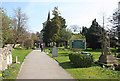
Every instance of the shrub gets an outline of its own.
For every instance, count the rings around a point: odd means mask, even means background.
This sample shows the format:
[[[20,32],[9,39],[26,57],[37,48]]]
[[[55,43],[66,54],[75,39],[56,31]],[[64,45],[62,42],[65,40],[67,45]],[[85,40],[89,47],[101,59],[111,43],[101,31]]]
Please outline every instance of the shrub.
[[[72,63],[77,67],[90,67],[92,65],[93,61],[93,57],[85,54],[75,53],[71,53],[70,55],[69,53],[69,58]]]
[[[27,49],[32,48],[33,48],[33,40],[31,39],[26,39],[24,43],[24,45]]]

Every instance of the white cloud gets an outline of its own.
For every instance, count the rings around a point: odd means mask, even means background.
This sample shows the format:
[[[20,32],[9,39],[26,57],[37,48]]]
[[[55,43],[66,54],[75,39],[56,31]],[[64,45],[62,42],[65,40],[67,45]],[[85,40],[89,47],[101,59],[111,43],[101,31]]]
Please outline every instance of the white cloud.
[[[90,27],[90,26],[92,22],[92,20],[96,18],[99,23],[102,24],[102,17],[104,12],[106,15],[105,17],[106,19],[112,15],[115,8],[116,9],[118,6],[118,2],[120,1],[116,0],[83,0],[85,1],[81,0],[78,2],[80,3],[75,4],[73,3],[71,7],[70,5],[66,6],[66,5],[59,8],[60,10],[61,12],[62,10],[62,14],[66,19],[66,20],[69,27],[71,24],[78,24],[80,26],[85,26]],[[67,12],[67,16],[66,14]]]

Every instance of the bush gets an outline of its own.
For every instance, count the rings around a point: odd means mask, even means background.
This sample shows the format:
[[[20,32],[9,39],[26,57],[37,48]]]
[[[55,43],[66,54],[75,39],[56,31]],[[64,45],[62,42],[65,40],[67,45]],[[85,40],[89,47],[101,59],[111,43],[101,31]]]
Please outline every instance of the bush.
[[[93,57],[85,54],[75,53],[71,53],[70,55],[69,53],[69,58],[72,63],[77,67],[90,67],[92,65],[93,61]]]
[[[33,48],[33,40],[31,39],[26,39],[24,43],[24,45],[27,49],[32,48]]]

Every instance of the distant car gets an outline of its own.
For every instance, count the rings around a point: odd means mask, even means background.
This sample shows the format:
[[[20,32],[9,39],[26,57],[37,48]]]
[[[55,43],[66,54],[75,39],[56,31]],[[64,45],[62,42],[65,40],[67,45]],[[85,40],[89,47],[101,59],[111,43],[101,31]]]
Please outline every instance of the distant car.
[[[85,54],[90,56],[92,54],[88,52],[81,52],[81,54]]]

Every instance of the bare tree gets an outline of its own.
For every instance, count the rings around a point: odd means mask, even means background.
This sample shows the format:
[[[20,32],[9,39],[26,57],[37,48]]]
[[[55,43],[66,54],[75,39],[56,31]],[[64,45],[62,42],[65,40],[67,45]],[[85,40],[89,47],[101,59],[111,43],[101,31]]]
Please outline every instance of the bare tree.
[[[73,32],[78,32],[82,29],[77,25],[71,25],[70,28]]]
[[[23,43],[24,42],[24,39],[23,39],[26,34],[25,35],[26,31],[25,33],[26,29],[26,24],[28,19],[25,13],[22,13],[21,8],[17,8],[19,9],[14,10],[15,14],[13,18],[12,29],[13,27],[14,36],[13,40],[14,46],[13,46],[14,48],[15,44],[19,42]],[[22,38],[23,40],[21,40]]]

